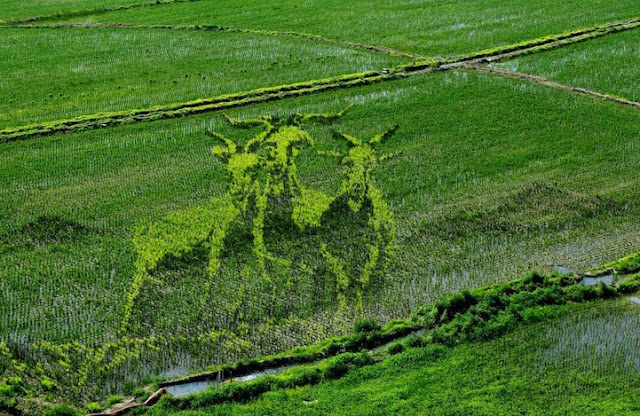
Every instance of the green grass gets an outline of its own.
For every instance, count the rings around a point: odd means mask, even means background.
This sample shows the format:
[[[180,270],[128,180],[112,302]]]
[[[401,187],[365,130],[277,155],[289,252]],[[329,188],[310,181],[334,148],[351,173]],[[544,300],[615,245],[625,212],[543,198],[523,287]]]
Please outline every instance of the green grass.
[[[135,0],[4,0],[2,6],[0,13],[0,20],[18,19],[70,11],[75,10],[108,6],[125,5],[140,2]]]
[[[40,21],[51,21],[89,16],[94,16],[119,10],[119,11],[138,8],[144,8],[180,2],[199,1],[197,0],[141,0],[137,1],[131,0],[116,0],[108,2],[101,0],[90,0],[81,2],[77,0],[54,0],[50,1],[36,0],[24,0],[26,1],[7,0],[0,16],[0,24],[9,24]]]
[[[640,46],[637,30],[631,30],[591,41],[574,45],[539,55],[532,55],[495,65],[501,68],[523,72],[545,77],[555,81],[576,87],[586,88],[602,93],[615,95],[635,101],[640,101],[640,85],[637,81],[640,76]]]
[[[377,70],[403,62],[400,58],[347,49],[319,43],[310,43],[299,39],[243,34],[204,32],[159,31],[142,29],[43,29],[25,30],[0,28],[0,70],[3,75],[0,79],[0,129],[100,112],[148,107],[277,85],[372,69]]]
[[[373,0],[346,3],[338,0],[320,2],[276,1],[253,1],[249,3],[236,0],[204,0],[196,3],[171,5],[147,10],[133,10],[106,14],[81,20],[111,21],[154,24],[195,23],[263,29],[295,31],[315,34],[337,39],[386,46],[432,56],[449,56],[516,42],[613,20],[636,17],[638,10],[633,0],[620,0],[613,2],[572,0],[568,1],[548,0],[533,2],[518,0],[503,1],[493,0],[470,1],[430,0],[413,1]]]
[[[562,316],[551,321],[527,326],[516,332],[488,342],[463,345],[449,349],[433,346],[411,349],[381,363],[352,371],[343,378],[315,386],[269,392],[252,403],[223,405],[182,412],[157,408],[145,413],[153,416],[166,415],[359,415],[420,414],[445,415],[474,414],[509,415],[570,414],[603,415],[635,414],[640,409],[634,399],[637,395],[640,369],[639,358],[640,337],[635,329],[640,323],[637,307],[624,300],[569,306]]]
[[[634,111],[524,82],[453,72],[253,107],[229,113],[242,116],[263,114],[337,110],[350,103],[357,106],[333,127],[360,136],[370,136],[400,122],[399,134],[383,147],[399,154],[376,171],[376,181],[395,212],[398,224],[398,257],[380,290],[369,295],[365,312],[381,320],[407,315],[414,307],[446,293],[513,278],[533,268],[548,270],[560,265],[576,269],[593,267],[637,250],[638,180],[638,117]],[[0,231],[3,254],[0,261],[0,292],[8,294],[1,306],[0,332],[15,340],[83,341],[95,345],[115,338],[133,271],[134,256],[130,241],[134,227],[143,220],[158,219],[172,211],[193,206],[226,191],[223,167],[210,156],[211,142],[202,135],[207,125],[234,137],[248,137],[225,126],[219,115],[190,118],[4,144],[0,149],[4,169],[0,173]],[[258,336],[262,312],[271,304],[257,291],[246,306],[255,324],[247,336],[255,345],[238,353],[221,346],[192,353],[166,352],[156,365],[196,367],[248,355],[273,352],[345,331],[350,325],[332,313],[332,302],[299,271],[281,306],[296,315],[293,323],[282,322],[277,331]],[[198,287],[206,280],[204,263],[197,258],[192,263],[165,270],[161,276],[169,283],[159,291],[150,286],[141,305],[149,312],[145,322],[153,333],[176,330],[197,317]],[[323,242],[353,244],[353,225],[297,236],[273,230],[266,242],[275,253],[304,262],[321,276],[320,261],[313,251]],[[304,151],[299,158],[300,177],[305,184],[335,194],[340,182],[338,162]],[[239,238],[220,278],[219,309],[224,310],[235,296],[237,276],[248,254]],[[318,126],[309,128],[320,149],[341,148],[330,137],[330,127]],[[146,309],[150,304],[163,304],[163,309]],[[356,243],[352,256],[361,255]],[[295,238],[305,239],[304,248]]]

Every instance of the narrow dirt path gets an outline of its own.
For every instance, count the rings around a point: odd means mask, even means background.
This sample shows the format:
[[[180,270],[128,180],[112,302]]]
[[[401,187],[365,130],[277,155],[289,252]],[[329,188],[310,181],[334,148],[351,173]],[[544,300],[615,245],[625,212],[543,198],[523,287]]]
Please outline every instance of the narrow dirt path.
[[[475,63],[465,63],[460,67],[466,69],[475,71],[493,74],[509,78],[520,79],[543,85],[554,88],[591,96],[622,105],[632,107],[640,111],[640,103],[628,100],[624,98],[602,93],[587,89],[563,84],[539,76],[513,71],[491,67]]]

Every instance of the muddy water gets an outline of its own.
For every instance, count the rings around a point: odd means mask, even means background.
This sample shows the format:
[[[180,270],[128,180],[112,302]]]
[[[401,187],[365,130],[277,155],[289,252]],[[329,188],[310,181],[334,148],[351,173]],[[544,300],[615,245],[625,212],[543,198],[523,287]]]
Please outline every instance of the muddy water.
[[[582,281],[582,284],[586,286],[593,286],[598,285],[601,283],[603,283],[607,285],[611,285],[618,280],[616,278],[614,275],[604,275],[606,276],[592,277],[584,277]]]
[[[231,377],[223,379],[220,383],[215,379],[204,380],[189,382],[164,387],[172,395],[178,397],[192,394],[203,391],[211,386],[216,387],[221,383],[230,382],[246,382],[254,380],[267,375],[277,375],[288,369],[303,365],[310,365],[317,364],[318,361],[310,363],[296,364],[285,365],[254,372],[240,377]],[[372,350],[372,352],[376,352],[381,351],[396,342],[401,342],[415,336],[423,336],[426,330],[422,329],[410,334],[402,338],[391,341]]]
[[[170,394],[177,397],[184,396],[202,391],[206,389],[210,386],[217,386],[218,384],[217,380],[213,379],[212,380],[208,380],[192,382],[181,384],[174,385],[165,387],[166,391]]]
[[[420,337],[425,335],[426,331],[425,329],[421,329],[419,330],[414,332],[402,338],[396,339],[372,349],[372,352],[378,352],[383,351],[391,345],[397,342],[402,342],[407,340],[412,337]]]
[[[285,365],[254,372],[240,377],[228,377],[219,382],[215,379],[202,380],[177,384],[165,387],[168,393],[176,397],[185,396],[205,390],[211,386],[216,387],[220,384],[227,382],[248,382],[267,375],[277,375],[290,368],[296,367],[298,365],[293,364],[289,365]],[[314,363],[306,363],[310,365]]]

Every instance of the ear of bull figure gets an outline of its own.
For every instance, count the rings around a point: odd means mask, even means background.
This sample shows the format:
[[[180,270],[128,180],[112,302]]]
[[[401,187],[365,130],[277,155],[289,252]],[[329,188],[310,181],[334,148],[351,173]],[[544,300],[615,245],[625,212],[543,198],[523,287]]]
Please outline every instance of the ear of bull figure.
[[[323,113],[301,114],[295,114],[289,117],[289,121],[295,124],[299,124],[303,122],[314,122],[327,123],[341,117],[353,107],[353,105],[349,105],[339,112],[337,113]]]
[[[233,154],[235,154],[237,149],[235,143],[230,139],[216,132],[210,131],[206,131],[205,134],[225,144],[225,146],[213,146],[212,153],[216,156],[225,161]]]
[[[240,119],[230,117],[225,114],[224,116],[226,120],[231,126],[235,127],[248,129],[253,127],[262,126],[268,127],[273,119],[274,118],[270,116],[266,116],[258,118],[254,118]]]
[[[383,143],[395,134],[399,127],[400,126],[396,125],[395,126],[388,130],[373,137],[369,142],[369,144],[374,145],[374,144]]]
[[[351,147],[359,146],[362,144],[360,140],[352,136],[337,131],[333,131],[333,136],[335,137],[333,138],[346,140],[350,148]]]

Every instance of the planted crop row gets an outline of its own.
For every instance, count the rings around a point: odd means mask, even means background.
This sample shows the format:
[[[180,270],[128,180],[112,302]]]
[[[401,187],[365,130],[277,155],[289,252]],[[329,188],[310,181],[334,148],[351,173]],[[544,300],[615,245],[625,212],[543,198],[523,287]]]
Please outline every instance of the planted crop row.
[[[247,92],[224,95],[207,99],[196,100],[188,102],[154,107],[146,109],[121,111],[82,116],[67,120],[35,124],[12,129],[7,129],[0,131],[0,142],[5,142],[23,139],[35,136],[44,136],[62,132],[67,133],[99,128],[110,127],[127,124],[183,117],[209,112],[216,111],[310,94],[336,89],[373,84],[384,80],[397,78],[401,74],[395,73],[381,73],[371,71],[275,87],[257,89]]]
[[[624,30],[628,30],[640,27],[640,18],[623,22],[617,22],[591,28],[546,37],[453,58],[420,61],[410,65],[401,65],[388,69],[351,74],[293,84],[258,89],[250,91],[168,105],[157,106],[145,109],[120,111],[82,116],[71,119],[29,125],[0,131],[0,142],[5,142],[60,133],[66,133],[143,122],[182,117],[287,98],[317,93],[336,89],[356,87],[423,73],[450,69],[470,61],[496,61],[556,48]]]
[[[628,100],[623,98],[601,93],[583,88],[571,86],[555,82],[543,77],[498,68],[494,68],[484,65],[469,63],[465,63],[463,67],[467,69],[503,76],[510,78],[521,79],[532,82],[555,88],[573,92],[598,98],[625,106],[629,106],[640,110],[640,103]]]
[[[451,58],[442,63],[444,65],[460,65],[466,62],[495,62],[514,58],[520,56],[536,53],[558,48],[615,33],[633,29],[640,27],[640,18],[628,19],[630,20],[612,22],[605,24],[596,26],[533,39],[520,42],[501,47],[487,49]]]
[[[97,28],[92,30],[58,29],[33,30],[2,28],[0,40],[0,61],[3,65],[0,81],[0,129],[64,119],[90,114],[152,107],[247,91],[267,86],[274,86],[398,65],[407,61],[399,57],[352,50],[343,47],[293,38],[222,32],[178,31]],[[52,48],[59,50],[55,57],[45,54]]]
[[[550,271],[556,264],[576,268],[589,267],[622,251],[637,250],[637,229],[633,225],[637,158],[634,114],[535,86],[514,94],[521,86],[498,77],[452,72],[369,87],[362,91],[344,90],[327,97],[307,97],[230,113],[237,117],[258,117],[265,114],[289,114],[337,110],[350,103],[357,104],[352,114],[337,122],[338,129],[368,138],[402,119],[399,140],[390,140],[384,148],[398,155],[376,171],[376,184],[383,189],[398,219],[399,260],[380,298],[372,296],[365,313],[384,322],[409,313],[416,303],[428,302],[439,295],[507,279],[533,264]],[[54,237],[33,238],[25,231],[33,246],[10,247],[14,255],[4,257],[3,293],[9,293],[9,305],[26,304],[7,328],[13,335],[66,343],[56,335],[61,326],[104,329],[107,337],[115,326],[102,322],[103,308],[96,312],[94,299],[120,312],[134,270],[127,232],[140,221],[161,219],[168,211],[183,210],[220,194],[223,178],[217,164],[209,167],[210,145],[204,142],[197,152],[184,152],[201,140],[206,125],[242,141],[217,118],[207,116],[73,135],[63,140],[49,139],[4,146],[8,198],[4,199],[10,218],[7,230],[19,229],[45,212],[117,235],[109,245],[102,236],[63,245],[46,243]],[[311,288],[298,304],[306,303],[304,319],[318,325],[301,326],[297,315],[290,327],[276,322],[259,334],[253,331],[246,340],[257,345],[244,350],[230,350],[224,342],[213,343],[207,358],[189,358],[189,353],[202,351],[186,342],[178,348],[167,347],[160,356],[165,368],[151,367],[138,370],[133,362],[127,370],[147,375],[170,371],[174,374],[245,356],[257,356],[342,333],[347,325],[323,324],[333,318],[329,309],[311,309],[323,292]],[[173,273],[160,276],[176,283],[164,286],[175,294],[165,302],[157,302],[170,318],[159,329],[166,334],[183,330],[190,304],[197,304],[196,273]],[[59,328],[49,332],[51,320],[44,316],[33,326],[21,325],[26,308],[59,310],[53,303],[77,287],[106,287],[91,293],[72,295],[91,302],[79,320],[76,306],[70,309],[71,317],[61,316]],[[326,192],[335,192],[340,180],[330,187],[336,166],[310,152],[302,151],[299,173],[307,186],[320,186]],[[312,130],[320,149],[341,150],[324,127]],[[57,279],[56,284],[46,288],[40,297],[23,302],[21,292],[39,294],[38,282]],[[299,250],[311,261],[307,246],[316,247],[324,241],[337,242],[332,236],[305,245]],[[531,152],[549,168],[536,167],[533,176],[528,161]],[[123,371],[110,385],[112,395],[130,374]],[[114,259],[85,260],[96,249]],[[575,158],[571,165],[553,163],[568,153]],[[68,274],[69,266],[86,265],[81,275]],[[252,311],[265,311],[268,305],[248,303]],[[289,246],[271,246],[274,252],[291,253]],[[602,110],[599,120],[589,118],[592,110]],[[48,252],[34,246],[57,252],[55,264]],[[202,269],[202,263],[193,263],[192,271]],[[224,293],[217,297],[222,304],[228,299]],[[290,291],[287,296],[294,300],[299,292]],[[358,228],[344,226],[347,234]],[[610,159],[625,161],[612,166]],[[501,118],[507,122],[491,128]],[[552,111],[541,113],[539,105]],[[553,147],[542,145],[553,140]]]
[[[417,54],[383,46],[371,45],[356,42],[344,41],[333,39],[318,35],[289,31],[266,30],[228,27],[215,25],[149,25],[109,22],[100,23],[92,22],[85,23],[61,23],[44,25],[32,24],[27,25],[23,24],[8,26],[13,28],[30,29],[59,29],[82,28],[113,28],[136,29],[173,30],[200,31],[207,31],[231,33],[250,34],[283,37],[290,37],[349,48],[393,55],[414,59],[425,59],[424,56]]]
[[[236,27],[310,33],[334,39],[386,46],[418,53],[424,56],[453,56],[511,43],[515,40],[531,39],[555,33],[597,25],[608,20],[619,20],[636,17],[639,9],[633,0],[619,0],[615,2],[604,2],[596,0],[544,0],[536,2],[517,0],[507,3],[494,0],[467,2],[440,1],[432,3],[378,0],[354,3],[337,0],[328,0],[321,2],[301,2],[293,0],[269,0],[251,3],[251,8],[236,0],[207,1],[156,8],[149,12],[140,9],[97,16],[91,21],[122,22],[137,24],[209,24]]]
[[[640,27],[640,18],[636,18],[627,21],[614,23],[574,32],[543,38],[538,42],[524,42],[520,44],[513,45],[513,48],[507,48],[500,53],[494,54],[491,50],[481,53],[469,60],[477,60],[480,62],[497,62],[515,58],[516,57],[547,51],[601,37],[611,34],[633,29]]]
[[[640,45],[637,31],[633,30],[604,37],[587,42],[583,42],[569,47],[532,55],[520,57],[516,60],[493,64],[489,66],[530,74],[547,78],[558,83],[580,87],[625,98],[631,101],[640,102],[640,86],[637,81],[640,77]]]
[[[22,18],[12,18],[5,20],[0,20],[0,24],[15,24],[32,22],[37,21],[45,21],[60,20],[86,16],[91,16],[111,12],[131,9],[149,7],[159,5],[165,5],[174,3],[189,2],[194,2],[200,0],[156,0],[146,2],[136,3],[125,5],[117,5],[82,9],[66,11],[45,15]]]

